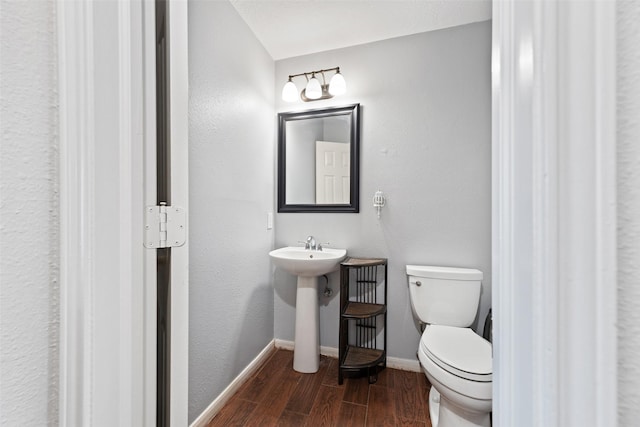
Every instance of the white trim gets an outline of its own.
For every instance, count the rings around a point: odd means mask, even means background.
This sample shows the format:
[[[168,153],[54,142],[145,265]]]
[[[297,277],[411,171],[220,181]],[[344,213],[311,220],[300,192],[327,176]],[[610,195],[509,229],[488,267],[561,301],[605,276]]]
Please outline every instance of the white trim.
[[[144,171],[143,194],[144,206],[156,205],[157,201],[157,170],[156,145],[157,141],[156,116],[156,71],[155,0],[144,0],[142,4],[143,14],[143,32],[142,51],[144,67],[143,81],[144,87],[144,130],[144,148],[143,159]],[[144,414],[145,426],[151,427],[156,425],[156,402],[157,330],[157,255],[155,250],[145,250],[144,255],[144,324],[144,389],[143,393],[145,397]]]
[[[607,426],[617,417],[617,383],[616,220],[616,142],[615,90],[616,68],[615,2],[593,1],[584,4],[569,2],[558,7],[560,58],[559,101],[560,115],[566,117],[559,125],[559,136],[562,143],[559,156],[559,231],[559,278],[562,288],[559,294],[560,320],[558,341],[562,344],[558,366],[560,388],[559,401],[559,425],[582,425]],[[593,333],[584,334],[585,329]]]
[[[337,348],[324,346],[320,346],[320,354],[331,358],[337,359],[339,355],[339,352]]]
[[[127,1],[111,3],[79,2],[58,2],[60,128],[61,276],[60,425],[71,426],[102,424],[126,426],[143,426],[144,386],[142,257],[142,86],[141,35],[142,27],[140,3]],[[118,106],[112,109],[105,109],[105,105]],[[105,166],[104,157],[112,163]]]
[[[294,350],[294,342],[289,340],[276,339],[274,340],[275,348],[278,349],[282,349],[292,351]]]
[[[511,200],[513,177],[512,146],[508,143],[514,140],[512,123],[508,117],[501,117],[501,111],[506,116],[513,108],[512,98],[508,94],[513,91],[514,72],[511,68],[512,62],[506,60],[513,47],[510,36],[514,29],[510,19],[512,2],[493,2],[492,36],[493,40],[492,53],[492,246],[492,310],[494,334],[493,347],[493,423],[497,426],[509,426],[514,412],[511,410],[515,373],[515,359],[511,354],[510,344],[514,342],[513,333],[514,301],[513,288],[500,283],[514,283],[512,268],[515,256],[512,239],[510,233],[513,226],[510,222],[514,216]]]
[[[249,364],[214,400],[193,422],[190,427],[203,427],[207,425],[230,399],[241,387],[248,380],[264,365],[271,356],[273,352],[276,348],[275,343],[276,340],[272,340]]]
[[[118,2],[118,111],[119,127],[118,131],[119,201],[119,249],[118,254],[120,303],[118,313],[119,328],[118,332],[120,367],[118,374],[120,384],[118,397],[120,421],[119,426],[143,425],[145,397],[143,393],[144,387],[144,302],[142,238],[140,232],[143,228],[140,212],[143,208],[142,197],[143,173],[141,166],[143,159],[142,120],[142,102],[143,94],[141,44],[141,4],[137,2]]]
[[[557,148],[558,144],[557,127],[558,117],[557,98],[557,19],[554,5],[548,2],[542,3],[538,2],[533,5],[532,13],[536,20],[531,29],[532,44],[538,48],[532,47],[532,86],[539,90],[532,90],[532,126],[531,133],[533,194],[532,199],[532,282],[533,324],[538,326],[531,331],[533,343],[532,368],[534,398],[532,406],[534,425],[552,425],[557,418],[558,402],[549,391],[558,389],[557,364],[558,350],[557,346],[558,300],[558,215],[558,163]]]
[[[616,102],[617,86],[617,48],[616,5],[611,2],[596,2],[594,6],[595,50],[595,89],[594,116],[596,117],[595,152],[597,179],[595,214],[596,218],[595,247],[597,264],[595,268],[596,275],[594,279],[596,314],[595,318],[596,336],[596,392],[595,401],[601,403],[597,415],[597,426],[605,426],[618,418],[618,395],[617,312],[618,308],[617,293],[617,148],[616,140],[617,130]]]
[[[91,425],[92,415],[92,336],[91,329],[93,322],[92,298],[93,276],[93,240],[92,235],[94,202],[93,195],[89,190],[93,183],[93,156],[92,147],[94,131],[93,74],[93,4],[86,2],[57,2],[57,10],[59,106],[60,187],[60,367],[59,424],[67,426]]]
[[[189,109],[188,98],[188,3],[184,1],[169,1],[168,6],[168,22],[169,28],[167,33],[169,49],[169,101],[171,161],[171,205],[184,207],[189,213],[188,160],[188,113]],[[188,424],[188,401],[189,391],[188,386],[189,308],[189,239],[184,245],[171,249],[171,310],[170,411],[170,425],[178,427]],[[187,213],[186,222],[187,236],[189,232]]]
[[[392,357],[387,357],[387,362],[386,366],[393,369],[416,372],[422,372],[420,365],[418,360],[414,360]],[[275,339],[274,344],[276,349],[280,349],[292,351],[294,350],[294,342],[289,340]],[[332,358],[337,359],[339,354],[338,348],[324,346],[320,346],[320,354]]]
[[[617,375],[616,369],[615,142],[615,3],[594,0],[582,2],[561,2],[504,0],[493,3],[493,215],[494,415],[494,426],[607,426],[616,420]]]
[[[391,368],[405,371],[418,372],[422,372],[422,369],[418,360],[414,360],[406,359],[391,357],[387,357],[387,367]]]
[[[493,259],[494,375],[493,418],[496,425],[523,425],[525,419],[533,425],[551,425],[557,414],[557,401],[554,397],[557,381],[556,353],[557,295],[556,261],[557,257],[557,200],[556,73],[556,49],[555,4],[548,2],[506,2],[494,2],[492,69],[493,75],[493,198],[492,232],[493,236]],[[531,341],[531,345],[516,345],[524,338]]]

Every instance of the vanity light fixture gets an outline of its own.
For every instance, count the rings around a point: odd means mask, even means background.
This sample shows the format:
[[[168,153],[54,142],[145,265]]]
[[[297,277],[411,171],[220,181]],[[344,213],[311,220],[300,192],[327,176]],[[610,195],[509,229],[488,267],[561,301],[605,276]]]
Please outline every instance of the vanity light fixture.
[[[301,73],[288,76],[288,80],[284,86],[282,92],[282,99],[287,102],[293,102],[298,99],[298,90],[293,80],[294,77],[304,76],[308,82],[299,96],[303,101],[307,102],[322,99],[327,99],[346,93],[346,82],[338,67],[333,68],[325,69]],[[325,73],[335,72],[327,85]],[[318,74],[322,76],[322,82],[316,77]]]

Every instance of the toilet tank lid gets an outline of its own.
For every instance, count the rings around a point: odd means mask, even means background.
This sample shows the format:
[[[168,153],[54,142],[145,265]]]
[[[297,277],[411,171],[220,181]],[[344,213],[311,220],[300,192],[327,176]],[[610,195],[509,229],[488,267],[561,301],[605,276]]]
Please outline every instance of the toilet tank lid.
[[[407,275],[414,276],[438,279],[461,280],[483,280],[483,274],[481,270],[467,268],[445,267],[432,266],[410,265],[406,266]]]

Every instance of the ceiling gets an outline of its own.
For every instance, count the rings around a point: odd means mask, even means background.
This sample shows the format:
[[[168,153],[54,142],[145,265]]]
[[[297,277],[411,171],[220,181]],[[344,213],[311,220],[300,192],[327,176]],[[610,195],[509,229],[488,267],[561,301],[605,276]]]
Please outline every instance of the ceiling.
[[[371,42],[433,30],[487,20],[491,18],[491,0],[229,0],[265,47],[274,60],[276,60]]]

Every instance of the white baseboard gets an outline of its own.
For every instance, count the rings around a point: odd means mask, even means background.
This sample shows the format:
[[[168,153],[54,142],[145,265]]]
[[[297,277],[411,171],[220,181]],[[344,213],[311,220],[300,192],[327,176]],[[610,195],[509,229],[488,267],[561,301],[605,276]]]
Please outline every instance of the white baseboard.
[[[272,340],[250,363],[216,398],[193,422],[189,427],[202,427],[206,426],[228,401],[240,388],[267,360],[275,348],[280,348],[275,345],[276,340]]]
[[[321,346],[320,349],[320,354],[328,357],[337,359],[339,357],[339,353],[337,348],[329,347],[325,346]]]
[[[418,360],[414,360],[392,357],[387,357],[387,367],[395,369],[416,372],[422,372],[420,365]],[[294,348],[294,342],[286,340],[276,339],[274,341],[276,349],[293,350]],[[320,354],[332,358],[338,358],[338,349],[333,347],[321,346],[320,349]]]
[[[422,372],[420,364],[418,360],[414,360],[406,359],[391,357],[387,357],[387,367],[400,370],[415,372]]]
[[[274,344],[276,349],[280,349],[293,351],[294,349],[294,342],[292,341],[283,340],[279,339],[274,339]]]

